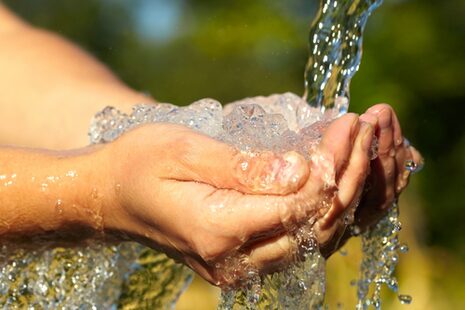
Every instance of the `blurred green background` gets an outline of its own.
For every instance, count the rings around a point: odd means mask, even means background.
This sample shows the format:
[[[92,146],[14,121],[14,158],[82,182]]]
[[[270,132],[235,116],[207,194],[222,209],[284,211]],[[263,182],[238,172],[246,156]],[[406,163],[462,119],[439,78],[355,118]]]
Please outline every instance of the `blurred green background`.
[[[402,257],[399,273],[402,293],[412,294],[414,300],[409,309],[457,309],[465,306],[465,163],[465,0],[386,0],[368,22],[365,38],[362,65],[351,86],[351,110],[360,113],[373,103],[386,102],[394,106],[399,115],[406,136],[425,155],[426,165],[424,171],[414,177],[409,188],[400,201],[404,227],[400,237],[410,244],[411,252]],[[317,0],[244,0],[226,1],[204,0],[40,0],[10,0],[4,2],[31,23],[58,33],[77,43],[110,67],[129,85],[152,94],[157,100],[183,105],[204,97],[212,97],[224,103],[245,97],[290,91],[303,94],[303,72],[307,55],[307,32],[318,5]],[[352,309],[356,290],[348,284],[356,275],[359,252],[356,239],[348,245],[348,257],[336,254],[329,260],[328,303],[332,309],[340,302]],[[198,279],[177,305],[179,309],[213,309],[217,292]],[[395,303],[387,296],[387,308],[408,308]]]

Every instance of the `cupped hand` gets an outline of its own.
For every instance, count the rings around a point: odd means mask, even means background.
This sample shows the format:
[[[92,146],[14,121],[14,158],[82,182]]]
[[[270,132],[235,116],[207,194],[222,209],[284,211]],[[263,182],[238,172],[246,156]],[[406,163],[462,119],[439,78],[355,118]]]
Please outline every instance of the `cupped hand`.
[[[385,214],[408,184],[410,174],[421,169],[423,165],[423,159],[420,153],[405,140],[402,134],[400,123],[392,107],[386,104],[378,104],[368,109],[360,118],[361,121],[369,123],[376,129],[376,134],[378,141],[378,145],[377,158],[371,162],[371,172],[367,178],[363,195],[356,213],[355,222],[362,231],[374,224]]]
[[[105,206],[103,212],[105,230],[120,236],[125,236],[165,252],[170,256],[186,264],[207,280],[216,285],[226,285],[235,280],[219,272],[217,266],[236,253],[241,253],[248,258],[248,263],[261,272],[269,272],[289,262],[296,251],[296,245],[288,231],[289,227],[313,220],[316,239],[322,245],[331,244],[345,225],[343,218],[347,209],[358,201],[369,167],[369,151],[373,136],[373,126],[369,124],[360,124],[357,115],[348,114],[335,121],[327,128],[317,149],[309,162],[296,152],[289,152],[281,155],[268,152],[250,154],[181,126],[166,124],[146,125],[133,130],[107,146],[112,181],[109,196],[113,198]]]

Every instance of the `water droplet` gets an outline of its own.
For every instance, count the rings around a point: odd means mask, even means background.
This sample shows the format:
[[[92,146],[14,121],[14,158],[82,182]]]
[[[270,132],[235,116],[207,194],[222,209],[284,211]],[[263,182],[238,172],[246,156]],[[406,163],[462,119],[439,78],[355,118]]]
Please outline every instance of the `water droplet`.
[[[77,172],[75,170],[71,170],[67,172],[66,175],[68,177],[69,177],[73,178],[77,176]]]
[[[409,249],[408,245],[404,244],[401,244],[399,248],[399,251],[402,253],[408,253]]]
[[[406,138],[404,137],[402,142],[403,142],[404,147],[408,147],[407,148],[411,145],[410,141]]]
[[[303,280],[299,280],[298,283],[299,288],[303,290],[307,290],[308,289],[307,286]]]
[[[59,199],[56,201],[55,208],[58,214],[62,214],[63,212],[63,201],[60,199]]]
[[[48,184],[46,183],[42,183],[41,186],[41,191],[44,192],[48,189]]]
[[[398,298],[401,304],[411,304],[412,300],[412,297],[409,295],[398,295]]]
[[[407,160],[404,165],[405,169],[410,172],[412,173],[416,172],[418,167],[416,163],[412,160]]]
[[[350,227],[352,236],[359,236],[361,232],[361,230],[359,226],[355,225],[351,225]]]

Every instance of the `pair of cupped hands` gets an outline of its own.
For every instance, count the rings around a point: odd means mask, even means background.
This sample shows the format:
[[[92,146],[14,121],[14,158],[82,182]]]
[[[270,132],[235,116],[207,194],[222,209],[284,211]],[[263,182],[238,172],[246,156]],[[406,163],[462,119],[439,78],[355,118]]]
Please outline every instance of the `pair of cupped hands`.
[[[248,258],[248,263],[261,273],[272,272],[287,265],[294,258],[298,245],[285,228],[307,222],[310,216],[314,219],[313,231],[322,252],[328,256],[340,246],[339,241],[349,223],[343,218],[358,204],[353,223],[363,230],[376,222],[385,213],[408,183],[409,172],[404,168],[407,161],[421,162],[421,156],[414,148],[405,145],[398,119],[390,106],[379,103],[360,116],[349,113],[335,120],[326,128],[311,160],[307,160],[295,151],[282,154],[262,152],[252,156],[226,144],[181,126],[166,124],[144,125],[129,132],[105,147],[112,158],[118,158],[112,170],[115,189],[112,200],[102,211],[106,231],[113,232],[162,251],[191,268],[208,281],[216,285],[231,285],[216,268],[232,253],[240,253]],[[372,144],[376,136],[378,146],[377,159],[370,160]]]

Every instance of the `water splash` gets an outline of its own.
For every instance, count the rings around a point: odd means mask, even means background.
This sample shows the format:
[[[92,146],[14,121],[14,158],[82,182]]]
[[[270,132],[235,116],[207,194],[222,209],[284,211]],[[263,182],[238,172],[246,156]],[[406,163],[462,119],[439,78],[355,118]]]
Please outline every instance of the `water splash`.
[[[218,310],[237,309],[319,309],[323,304],[325,293],[325,260],[318,250],[318,246],[311,232],[311,225],[308,225],[305,232],[299,232],[297,236],[304,237],[310,240],[305,249],[301,249],[304,257],[297,260],[285,270],[261,277],[254,273],[252,275],[241,289],[235,290],[223,290]],[[295,241],[298,243],[302,241]]]
[[[2,245],[0,249],[0,308],[5,309],[109,309],[123,306],[129,309],[160,308],[168,308],[176,302],[177,298],[191,278],[191,273],[187,268],[177,264],[163,254],[158,253],[134,243],[125,243],[118,246],[108,246],[97,242],[93,242],[87,246],[78,248],[63,248],[27,250],[19,248],[15,245]]]
[[[406,253],[409,248],[405,245],[400,243],[398,237],[398,233],[401,229],[401,224],[399,220],[399,211],[398,206],[395,202],[391,207],[387,215],[382,219],[372,228],[362,235],[362,249],[363,255],[360,270],[360,279],[358,282],[358,299],[357,310],[372,308],[381,309],[382,304],[381,297],[381,290],[384,285],[397,295],[401,303],[408,304],[412,302],[412,297],[408,295],[403,295],[399,294],[398,282],[394,274],[397,265],[399,261],[399,253]]]

